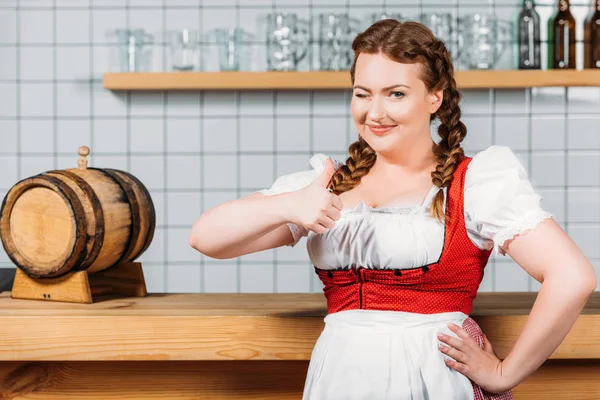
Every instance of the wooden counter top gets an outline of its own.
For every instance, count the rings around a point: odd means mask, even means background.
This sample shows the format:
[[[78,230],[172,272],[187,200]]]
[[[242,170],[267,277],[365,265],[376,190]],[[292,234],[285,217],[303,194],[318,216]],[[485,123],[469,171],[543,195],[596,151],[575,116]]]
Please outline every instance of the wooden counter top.
[[[323,319],[326,314],[325,299],[321,293],[309,294],[152,294],[145,298],[136,298],[105,300],[91,305],[11,299],[8,291],[0,294],[0,361],[99,361],[122,360],[140,361],[149,360],[309,360],[315,342],[324,326]],[[522,330],[537,293],[479,293],[471,315],[481,326],[501,359],[506,356]],[[556,359],[600,359],[600,292],[593,294],[573,329],[551,358]]]
[[[75,400],[144,399],[169,400],[175,398],[184,400],[213,399],[297,400],[301,398],[311,352],[322,329],[326,309],[325,299],[321,293],[311,294],[154,294],[144,298],[108,300],[92,304],[77,304],[11,299],[9,292],[2,292],[0,298],[0,400]],[[567,338],[547,362],[514,390],[515,400],[596,400],[600,397],[600,293],[595,292]],[[522,330],[537,293],[479,293],[471,315],[481,326],[501,358],[505,357]]]

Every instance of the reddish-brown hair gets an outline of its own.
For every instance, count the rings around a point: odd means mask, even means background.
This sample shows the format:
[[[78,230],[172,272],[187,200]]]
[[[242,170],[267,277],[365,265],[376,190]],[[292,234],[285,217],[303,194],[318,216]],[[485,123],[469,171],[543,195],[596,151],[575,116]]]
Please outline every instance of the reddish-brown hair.
[[[440,188],[447,187],[451,182],[460,156],[464,154],[461,143],[466,135],[467,129],[461,121],[461,111],[459,105],[461,98],[454,76],[454,69],[450,55],[444,43],[433,35],[427,27],[419,23],[410,21],[402,22],[392,19],[385,19],[375,23],[355,38],[352,44],[354,55],[354,61],[350,71],[352,83],[354,84],[356,62],[361,53],[372,54],[382,53],[396,62],[410,64],[420,64],[421,78],[429,92],[443,90],[443,101],[437,112],[431,116],[430,121],[439,119],[438,133],[441,139],[433,149],[437,162],[436,170],[432,174],[432,182]],[[333,177],[330,186],[337,195],[358,185],[362,177],[366,175],[374,164],[376,159],[376,152],[359,135],[359,140],[349,145],[349,156],[345,163]],[[431,214],[440,221],[444,219],[444,193],[441,189],[434,198],[431,209]]]

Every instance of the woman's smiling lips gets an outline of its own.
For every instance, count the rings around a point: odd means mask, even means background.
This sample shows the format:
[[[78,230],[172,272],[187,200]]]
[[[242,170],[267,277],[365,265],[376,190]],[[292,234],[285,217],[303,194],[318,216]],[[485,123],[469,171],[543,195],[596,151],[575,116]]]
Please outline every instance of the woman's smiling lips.
[[[397,125],[373,125],[367,124],[367,125],[371,131],[372,132],[376,135],[380,136],[383,135],[396,126]]]

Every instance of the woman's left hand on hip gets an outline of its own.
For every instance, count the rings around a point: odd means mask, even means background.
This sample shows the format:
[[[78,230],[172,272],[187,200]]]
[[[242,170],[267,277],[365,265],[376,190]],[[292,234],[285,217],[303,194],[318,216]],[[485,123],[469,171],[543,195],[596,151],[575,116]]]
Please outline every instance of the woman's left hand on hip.
[[[502,362],[495,354],[491,344],[485,335],[483,336],[484,343],[484,347],[480,348],[476,341],[469,334],[464,328],[450,322],[448,326],[450,330],[456,334],[459,338],[441,333],[438,333],[438,339],[447,345],[439,344],[439,350],[454,360],[444,360],[447,366],[456,370],[469,378],[483,389],[491,393],[501,393],[512,388],[507,379],[502,373]]]

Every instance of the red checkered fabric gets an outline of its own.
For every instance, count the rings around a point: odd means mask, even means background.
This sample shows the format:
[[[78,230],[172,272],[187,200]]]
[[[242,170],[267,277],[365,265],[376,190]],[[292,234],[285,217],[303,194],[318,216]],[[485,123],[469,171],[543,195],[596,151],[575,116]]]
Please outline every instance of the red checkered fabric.
[[[474,392],[474,400],[514,400],[513,394],[511,390],[498,394],[493,394],[486,391],[480,387],[472,381],[471,382]],[[473,319],[469,317],[464,321],[462,326],[476,342],[480,348],[484,348],[484,338],[483,333],[480,327]]]
[[[464,220],[464,184],[467,168],[472,158],[461,157],[448,190],[443,251],[438,262],[417,268],[405,269],[371,269],[362,267],[344,268],[332,270],[315,268],[316,273],[324,285],[323,291],[326,298],[329,314],[350,309],[390,310],[427,314],[459,311],[469,315],[480,284],[483,278],[484,270],[492,250],[484,251],[475,246],[468,236]],[[500,395],[492,395],[485,392],[474,384],[475,400],[501,400],[514,398],[510,392]],[[465,326],[483,347],[483,334],[475,322],[470,320]]]

